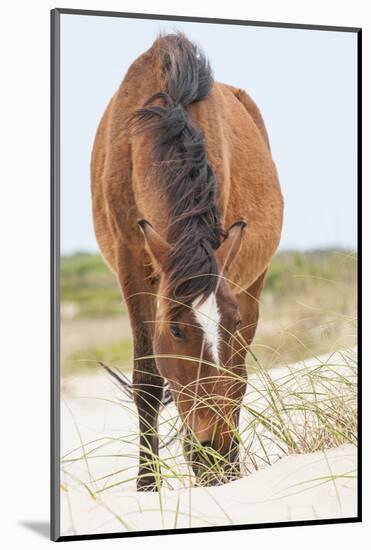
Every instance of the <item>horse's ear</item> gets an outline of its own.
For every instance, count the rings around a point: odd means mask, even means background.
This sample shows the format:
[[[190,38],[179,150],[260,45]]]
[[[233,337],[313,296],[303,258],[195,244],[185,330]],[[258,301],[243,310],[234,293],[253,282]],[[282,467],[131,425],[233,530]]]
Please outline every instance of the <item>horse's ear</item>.
[[[166,260],[170,251],[170,245],[155,231],[150,223],[147,220],[143,219],[138,221],[138,225],[144,237],[147,249],[151,256],[153,261],[161,268]]]
[[[236,257],[238,253],[240,248],[245,227],[247,225],[245,221],[239,220],[230,226],[227,232],[227,236],[226,237],[219,248],[216,252],[216,258],[220,273],[227,273]]]

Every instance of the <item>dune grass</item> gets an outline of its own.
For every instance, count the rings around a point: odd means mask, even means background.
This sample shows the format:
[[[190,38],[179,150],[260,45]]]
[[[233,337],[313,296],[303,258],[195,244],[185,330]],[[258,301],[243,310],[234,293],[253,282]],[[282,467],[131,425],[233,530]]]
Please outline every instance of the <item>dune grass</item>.
[[[235,334],[228,333],[240,350],[244,349],[250,359],[250,368],[254,373],[253,381],[249,381],[249,392],[241,407],[242,419],[238,428],[230,423],[229,429],[246,457],[241,461],[246,474],[249,470],[248,463],[257,470],[260,463],[269,464],[273,446],[273,457],[296,453],[307,453],[338,446],[344,443],[356,444],[357,432],[357,391],[356,354],[354,349],[344,350],[340,353],[329,355],[327,359],[314,356],[307,365],[304,361],[300,367],[287,364],[282,373],[282,368],[270,373],[254,354],[239,332]],[[206,468],[205,480],[209,480],[212,474],[219,482],[226,459],[213,448],[205,448],[197,442],[197,437],[192,433],[187,419],[183,419],[183,424],[177,432],[177,442],[182,442],[183,450],[191,448],[191,456],[199,455],[202,459],[203,467],[210,462],[210,468]],[[203,383],[213,382],[221,377],[228,380],[229,385],[244,382],[244,378],[224,367],[213,364],[201,357],[191,357],[166,354],[162,356],[149,355],[135,358],[139,370],[141,361],[165,357],[169,359],[203,363],[215,369],[215,375],[201,379]],[[207,408],[213,413],[214,423],[219,418],[228,423],[228,419],[217,405],[220,395],[200,396],[191,382],[181,388],[181,398],[193,403],[187,417],[200,408]],[[160,475],[160,457],[154,456],[148,459],[152,468]],[[229,401],[229,410],[240,408],[240,403],[224,395],[223,400]],[[172,427],[177,422],[178,416],[177,411],[171,421]],[[161,470],[169,466],[161,462]],[[165,442],[161,447],[168,447],[170,442]],[[189,462],[185,451],[185,465]],[[116,483],[103,489],[107,489],[121,483]],[[121,406],[127,407],[125,399]],[[109,373],[115,374],[110,367]],[[116,382],[121,377],[115,376]]]
[[[315,358],[298,366],[289,366],[268,373],[252,354],[248,360],[254,364],[254,374],[250,378],[249,389],[242,405],[239,431],[235,434],[240,444],[241,478],[270,465],[284,456],[321,451],[337,447],[345,443],[357,446],[357,357],[354,348],[324,359]],[[112,491],[133,491],[138,477],[139,434],[134,431],[120,433],[115,437],[103,436],[92,441],[82,441],[79,431],[80,445],[63,456],[61,462],[65,490],[83,492],[93,505],[103,507],[116,519],[123,530],[133,530],[129,517],[123,509],[108,507],[105,498]],[[161,409],[159,421],[160,456],[149,455],[148,464],[154,470],[158,493],[152,501],[151,508],[145,505],[145,510],[157,511],[162,518],[166,512],[171,512],[174,518],[172,527],[176,528],[180,518],[184,516],[184,511],[179,507],[180,493],[173,510],[164,501],[163,490],[190,489],[196,486],[196,481],[183,447],[191,443],[195,452],[204,453],[205,460],[210,462],[210,469],[203,479],[223,481],[223,466],[225,459],[216,450],[206,449],[195,442],[194,435],[182,428],[174,403]],[[283,491],[289,495],[308,491],[312,488],[326,483],[337,491],[337,482],[342,479],[355,479],[358,473],[353,470],[333,474],[329,465],[328,475],[307,479],[299,485],[288,482]],[[125,415],[136,417],[136,411],[131,402],[123,399],[118,389],[116,399],[97,398],[120,408]],[[115,467],[109,466],[103,475],[96,476],[92,473],[95,461],[110,460],[114,458],[119,464]],[[191,501],[188,512],[190,526],[195,518],[202,519],[200,508]],[[223,503],[214,496],[214,500],[224,517],[224,524],[233,524],[233,520],[224,508]],[[195,396],[194,406],[210,404]],[[202,479],[197,481],[197,486],[203,485]],[[74,424],[78,430],[78,421],[74,418]],[[176,437],[171,437],[175,427]]]
[[[343,251],[318,251],[311,253],[281,253],[272,262],[261,301],[261,319],[253,346],[248,349],[247,367],[250,374],[247,394],[242,404],[239,429],[234,434],[240,445],[241,477],[274,463],[284,456],[322,451],[347,443],[357,446],[357,358],[354,350],[357,334],[356,301],[356,255]],[[61,458],[64,490],[82,492],[99,505],[105,507],[104,496],[111,491],[135,488],[139,450],[139,432],[132,431],[112,437],[103,436],[92,441],[84,441]],[[189,446],[202,456],[204,463],[210,462],[210,468],[204,479],[222,480],[224,459],[217,451],[199,446],[192,432],[183,428],[174,403],[161,409],[158,430],[161,450],[159,456],[149,456],[148,463],[154,471],[159,492],[157,508],[163,515],[166,511],[162,498],[163,489],[190,488],[195,487],[195,478],[183,448]],[[96,258],[77,257],[68,261],[65,267],[62,299],[77,301],[80,318],[99,315],[106,323],[122,306],[119,294],[106,300],[106,291],[113,292],[111,276]],[[63,376],[96,373],[100,361],[124,371],[132,368],[132,344],[130,336],[107,344],[86,347],[68,356],[63,366]],[[96,399],[121,408],[123,413],[136,420],[137,412],[131,400],[124,398],[117,388],[117,398],[108,399],[97,395]],[[104,475],[94,476],[90,467],[95,461],[117,459],[122,467],[108,467]],[[125,530],[131,530],[130,521],[122,511],[109,510]],[[336,483],[336,477],[330,472],[326,478],[308,480],[309,487],[319,483]],[[183,513],[180,509],[179,500],[173,511],[175,528]],[[99,305],[91,303],[86,298],[91,291],[94,295],[99,286]],[[194,406],[210,406],[210,402],[193,395]],[[343,472],[345,477],[354,478],[357,472]],[[300,366],[291,366],[292,362],[305,359]],[[75,275],[73,261],[80,267]],[[232,522],[225,511],[225,523]],[[278,364],[284,368],[270,370]],[[296,487],[288,487],[288,491],[296,491]],[[190,516],[198,513],[190,508]],[[218,503],[222,512],[224,503]],[[86,293],[78,291],[79,285]]]
[[[324,357],[316,356],[298,365],[285,364],[280,369],[270,369],[247,347],[248,354],[247,364],[250,373],[247,393],[242,405],[238,430],[230,426],[240,446],[240,478],[271,465],[284,456],[322,452],[345,444],[357,445],[357,356],[354,347]],[[77,419],[73,419],[81,444],[64,455],[61,462],[64,490],[71,493],[77,491],[108,512],[117,520],[121,530],[133,530],[130,518],[124,511],[107,505],[106,498],[112,491],[134,491],[138,479],[139,433],[134,430],[120,432],[115,437],[104,435],[91,441],[82,441]],[[162,527],[167,526],[164,516],[170,511],[174,519],[172,527],[176,527],[185,514],[180,507],[180,493],[174,509],[169,509],[164,500],[164,490],[184,489],[188,490],[214,481],[218,483],[225,481],[223,468],[226,459],[216,450],[198,444],[194,434],[182,425],[176,407],[172,404],[161,408],[158,428],[160,455],[147,454],[147,464],[154,473],[158,495],[150,501],[152,508],[145,509],[159,512]],[[358,473],[354,470],[333,474],[329,465],[328,475],[307,479],[298,486],[288,484],[284,491],[288,494],[306,492],[319,485],[330,484],[337,492],[337,482],[342,479],[355,479]],[[104,395],[91,398],[120,408],[124,416],[132,417],[137,427],[137,412],[133,402],[121,393],[119,385],[115,397],[107,399]],[[197,452],[204,467],[204,474],[196,481],[189,459],[189,454],[184,448],[192,448],[193,457]],[[212,407],[217,417],[220,413],[212,403],[212,396],[202,398],[193,393],[193,407]],[[188,521],[190,527],[195,519],[204,521],[197,506],[192,505],[191,491],[189,493]],[[93,472],[95,461],[108,461],[105,473],[95,476]],[[233,520],[223,506],[223,502],[213,497],[227,524],[233,524]],[[233,382],[239,382],[239,377],[218,366],[217,376],[230,376]],[[98,353],[104,356],[104,363],[108,362],[104,350]],[[191,356],[182,360],[195,361]],[[139,365],[144,358],[137,358]],[[113,467],[112,458],[117,463]]]

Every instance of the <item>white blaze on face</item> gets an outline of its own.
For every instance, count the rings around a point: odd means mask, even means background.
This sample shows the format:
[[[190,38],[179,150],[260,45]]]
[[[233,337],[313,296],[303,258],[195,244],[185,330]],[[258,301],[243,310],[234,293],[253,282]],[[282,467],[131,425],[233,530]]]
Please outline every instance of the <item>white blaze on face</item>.
[[[205,340],[208,346],[215,364],[219,367],[219,347],[220,341],[219,328],[221,317],[215,293],[211,293],[205,301],[199,305],[201,299],[194,300],[193,307],[196,319],[203,331]]]

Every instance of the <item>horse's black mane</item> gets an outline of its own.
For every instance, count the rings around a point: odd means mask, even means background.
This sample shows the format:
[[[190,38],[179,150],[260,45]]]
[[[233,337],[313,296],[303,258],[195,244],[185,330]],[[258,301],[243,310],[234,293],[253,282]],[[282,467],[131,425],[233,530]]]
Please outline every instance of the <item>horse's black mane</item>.
[[[202,52],[182,34],[159,36],[152,48],[153,52],[160,57],[165,89],[149,98],[143,107],[135,112],[133,120],[139,130],[146,128],[153,129],[154,153],[160,181],[165,187],[166,196],[169,206],[169,221],[167,240],[172,246],[172,250],[164,268],[169,278],[169,291],[175,299],[188,304],[201,295],[205,298],[216,289],[218,272],[214,252],[220,245],[224,235],[219,210],[216,204],[216,179],[208,162],[202,132],[193,125],[185,109],[189,104],[203,99],[209,94],[213,81],[211,70],[208,62]]]

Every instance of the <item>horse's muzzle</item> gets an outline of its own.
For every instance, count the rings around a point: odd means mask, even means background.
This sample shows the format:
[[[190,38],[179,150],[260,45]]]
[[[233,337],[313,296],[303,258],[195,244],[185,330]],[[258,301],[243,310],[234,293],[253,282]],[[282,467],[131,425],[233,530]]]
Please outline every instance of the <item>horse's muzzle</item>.
[[[196,479],[197,486],[214,486],[228,483],[241,477],[238,444],[233,444],[226,455],[222,455],[213,448],[210,442],[206,442],[201,445],[196,446],[196,449],[188,450],[188,459],[192,466]]]

